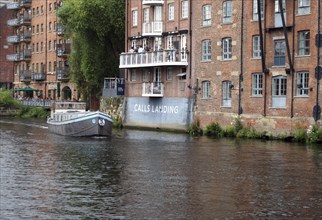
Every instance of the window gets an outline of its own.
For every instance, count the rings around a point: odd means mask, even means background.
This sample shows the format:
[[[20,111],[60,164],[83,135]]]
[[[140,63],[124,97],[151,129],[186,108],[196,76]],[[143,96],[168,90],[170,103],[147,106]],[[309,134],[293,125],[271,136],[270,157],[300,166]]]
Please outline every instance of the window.
[[[130,81],[136,81],[136,70],[134,69],[133,68],[130,72]]]
[[[202,14],[203,18],[202,16],[203,21],[202,24],[203,26],[207,26],[211,25],[211,5],[204,5],[202,8]]]
[[[301,15],[310,14],[310,8],[311,0],[298,0],[298,14]]]
[[[222,86],[222,105],[225,107],[231,107],[231,97],[232,85],[230,81],[223,81]]]
[[[228,0],[223,2],[223,10],[222,15],[223,23],[231,23],[232,21],[232,1],[230,0]]]
[[[253,0],[253,20],[258,20],[259,13],[258,0]],[[264,20],[264,7],[263,0],[260,0],[260,10],[261,20]]]
[[[37,25],[37,28],[36,33],[39,33],[39,25]]]
[[[52,3],[50,3],[49,6],[49,10],[51,13],[52,9]]]
[[[40,46],[40,50],[42,53],[43,49],[43,42],[41,42]]]
[[[296,95],[299,96],[308,96],[309,86],[309,72],[299,72],[298,74],[297,72],[297,76]]]
[[[260,41],[260,36],[256,35],[258,36],[253,36],[253,58],[260,58],[261,56]]]
[[[287,80],[286,76],[276,76],[272,78],[272,107],[285,107],[286,105],[287,84]]]
[[[52,63],[50,61],[48,64],[48,72],[51,72],[52,70]]]
[[[173,79],[173,70],[170,66],[168,69],[167,67],[167,71],[166,80],[168,81],[172,81]]]
[[[36,14],[39,15],[39,7],[37,7],[36,10]]]
[[[209,99],[210,97],[210,81],[203,81],[202,84],[202,98],[205,99]]]
[[[228,60],[232,59],[232,39],[230,38],[224,38],[222,41],[222,54],[223,60]]]
[[[44,12],[44,6],[42,5],[40,11],[42,15]]]
[[[253,74],[252,75],[252,96],[262,96],[263,80],[263,74],[259,73],[255,73]]]
[[[37,43],[36,46],[36,52],[39,52],[39,43]]]
[[[53,71],[55,72],[56,71],[57,63],[58,62],[54,61],[53,66]]]
[[[150,8],[144,8],[143,11],[143,23],[148,23],[149,21],[149,12]]]
[[[205,40],[203,41],[202,42],[202,61],[210,61],[211,59],[211,41],[209,40]]]
[[[41,32],[45,31],[44,30],[44,26],[45,25],[41,24],[40,29]]]
[[[149,79],[149,74],[147,70],[148,69],[143,69],[142,76],[142,80],[143,82],[147,82],[151,79]]]
[[[279,0],[275,0],[275,5],[274,12],[276,13],[280,13],[281,11],[279,5]],[[282,6],[284,12],[286,9],[286,4],[285,0],[282,0]]]
[[[182,0],[182,4],[181,2],[182,6],[181,17],[184,18],[188,18],[188,0]]]
[[[53,42],[49,41],[48,46],[48,50],[51,51],[52,49],[52,43]]]
[[[286,51],[285,40],[275,40],[274,43],[274,65],[277,66],[283,66],[285,65],[286,55]]]
[[[300,31],[298,34],[298,55],[309,55],[310,53],[310,31]]]
[[[138,11],[137,10],[133,10],[132,13],[132,26],[137,26],[138,25],[137,21],[138,23]]]
[[[49,22],[48,29],[50,32],[52,29],[52,22]]]
[[[168,20],[174,20],[174,3],[169,3],[168,6],[168,14],[169,12],[168,16]]]
[[[57,48],[57,42],[58,41],[54,40],[54,48],[55,52]]]

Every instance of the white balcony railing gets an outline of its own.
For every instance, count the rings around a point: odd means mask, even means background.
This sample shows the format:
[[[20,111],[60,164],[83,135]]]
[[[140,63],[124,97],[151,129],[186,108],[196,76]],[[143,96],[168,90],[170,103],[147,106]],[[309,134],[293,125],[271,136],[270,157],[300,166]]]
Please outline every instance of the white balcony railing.
[[[164,66],[187,66],[188,64],[187,57],[187,52],[183,51],[179,53],[175,50],[164,50],[162,51],[147,52],[139,53],[122,53],[120,56],[120,63],[119,68],[130,68],[143,67]]]
[[[143,28],[142,35],[145,36],[161,36],[163,31],[163,22],[161,21],[153,21],[155,22],[151,22],[143,23]]]
[[[164,0],[142,0],[142,4],[145,5],[153,5],[158,4],[156,5],[164,4]]]
[[[17,2],[9,2],[11,3],[7,3],[7,9],[10,10],[16,10],[20,8],[19,3]]]
[[[17,26],[21,25],[20,24],[20,19],[11,19],[7,21],[7,25],[12,27]]]
[[[10,61],[19,61],[19,54],[8,54],[10,55],[6,55],[7,60]]]
[[[13,43],[19,43],[20,41],[20,36],[16,35],[12,36],[8,36],[7,38],[7,42],[12,44]]]
[[[142,84],[142,96],[147,97],[163,97],[164,91],[164,84],[161,82],[156,82],[148,83],[146,82]]]

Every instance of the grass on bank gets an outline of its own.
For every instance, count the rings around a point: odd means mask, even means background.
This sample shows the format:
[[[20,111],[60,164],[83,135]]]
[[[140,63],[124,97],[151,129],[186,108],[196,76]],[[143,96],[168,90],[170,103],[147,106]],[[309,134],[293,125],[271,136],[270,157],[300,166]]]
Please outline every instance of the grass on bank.
[[[258,131],[250,125],[244,126],[240,118],[238,116],[231,125],[225,128],[221,127],[218,122],[212,122],[203,129],[200,126],[199,120],[194,121],[187,130],[186,132],[192,136],[198,136],[205,135],[212,138],[231,137],[237,138],[254,139],[277,140],[300,142],[307,143],[322,143],[322,129],[317,125],[310,126],[307,130],[304,126],[297,126],[294,133],[291,135],[287,135],[283,134],[275,136],[266,134],[267,132]]]

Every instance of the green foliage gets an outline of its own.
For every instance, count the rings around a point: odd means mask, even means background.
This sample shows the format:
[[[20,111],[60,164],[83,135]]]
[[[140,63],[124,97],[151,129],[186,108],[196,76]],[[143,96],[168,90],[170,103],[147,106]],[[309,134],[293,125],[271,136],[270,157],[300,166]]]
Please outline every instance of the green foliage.
[[[212,123],[207,126],[206,125],[205,131],[206,132],[204,132],[206,136],[214,137],[215,138],[219,138],[224,136],[224,131],[218,122],[212,122]]]
[[[201,136],[203,133],[203,131],[201,127],[200,126],[200,122],[198,118],[197,121],[196,119],[193,123],[192,122],[189,126],[186,132],[190,135],[193,136]]]
[[[118,76],[119,70],[118,66],[119,62],[119,54],[124,51],[124,24],[125,0],[65,0],[63,5],[58,11],[58,15],[67,30],[67,35],[72,41],[72,52],[69,59],[72,80],[77,84],[79,90],[85,97],[89,97],[89,94],[95,94],[99,97],[103,83],[104,77],[114,77]]]
[[[310,127],[307,131],[307,138],[309,143],[322,143],[322,130],[318,125],[314,125]]]
[[[0,91],[0,105],[1,107],[12,108],[18,108],[20,104],[18,101],[13,98],[11,92],[7,90],[3,90],[5,91]]]
[[[122,121],[120,117],[117,117],[113,118],[113,127],[118,129],[122,129],[123,127]]]
[[[302,129],[298,129],[294,132],[293,137],[294,135],[294,140],[298,142],[304,142],[302,143],[306,142],[307,138],[307,135],[306,130]]]
[[[233,125],[234,125],[234,131],[235,135],[241,130],[243,129],[243,125],[240,117],[236,117],[238,118],[235,118]]]
[[[233,126],[230,126],[226,127],[224,134],[225,137],[235,137],[236,136],[235,127]]]
[[[21,106],[21,107],[18,112],[17,115],[18,116],[25,119],[30,118],[38,118],[40,119],[45,118],[49,115],[48,114],[42,107],[37,107]]]
[[[262,139],[267,137],[266,132],[262,132],[256,131],[253,127],[249,126],[247,127],[245,127],[238,131],[237,135],[235,136],[238,138],[257,139]]]

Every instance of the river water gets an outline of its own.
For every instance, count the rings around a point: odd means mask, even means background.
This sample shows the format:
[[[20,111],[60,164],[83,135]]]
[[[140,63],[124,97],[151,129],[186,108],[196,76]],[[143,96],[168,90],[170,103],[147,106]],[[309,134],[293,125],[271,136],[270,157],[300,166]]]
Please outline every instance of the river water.
[[[322,146],[308,146],[282,142],[238,140],[225,139],[215,140],[206,137],[192,138],[186,135],[151,131],[130,130],[114,131],[112,138],[76,138],[59,136],[49,133],[45,124],[7,120],[1,119],[0,127],[0,219],[159,219],[322,219]]]

